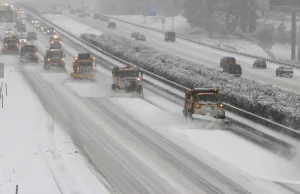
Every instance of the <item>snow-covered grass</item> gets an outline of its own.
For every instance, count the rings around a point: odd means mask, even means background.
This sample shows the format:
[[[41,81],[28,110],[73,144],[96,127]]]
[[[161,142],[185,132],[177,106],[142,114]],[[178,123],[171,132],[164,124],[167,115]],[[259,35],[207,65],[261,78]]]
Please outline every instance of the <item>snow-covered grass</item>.
[[[106,51],[127,61],[140,66],[145,69],[187,87],[218,86],[221,90],[221,95],[224,101],[237,107],[275,121],[279,123],[293,128],[298,129],[300,125],[299,119],[300,119],[299,101],[300,97],[299,95],[276,88],[269,85],[262,84],[242,78],[237,78],[233,76],[214,69],[199,65],[176,57],[163,54],[149,47],[134,43],[128,39],[112,35],[103,34],[99,36],[91,34],[83,34],[81,37],[92,44]]]
[[[2,56],[0,60],[12,63],[10,64],[5,63],[5,78],[0,81],[8,84],[8,93],[7,97],[4,86],[4,108],[0,107],[1,135],[0,148],[1,160],[0,160],[2,180],[3,185],[0,187],[4,193],[14,193],[15,185],[20,185],[19,193],[30,193],[34,194],[47,193],[51,194],[60,193],[60,192],[52,176],[51,172],[48,168],[37,145],[38,138],[37,133],[40,131],[47,131],[47,116],[42,107],[38,102],[37,98],[26,84],[26,81],[22,77],[21,73],[12,64],[16,63],[11,61],[11,57],[6,57]]]
[[[269,55],[259,46],[255,43],[251,42],[247,40],[232,36],[224,37],[220,37],[220,35],[216,35],[212,38],[208,38],[207,32],[200,28],[191,28],[187,22],[185,17],[181,16],[174,16],[174,31],[178,34],[189,38],[193,40],[201,42],[207,44],[235,51],[242,52],[264,57],[269,57]],[[161,20],[162,16],[152,17],[146,17],[146,19],[141,15],[116,15],[111,16],[111,17],[135,24],[141,25],[150,28],[163,31]],[[164,29],[166,31],[172,30],[172,17],[166,17],[166,21]]]
[[[1,134],[0,149],[0,193],[15,193],[16,184],[19,186],[19,193],[25,193],[38,194],[43,193],[48,194],[70,193],[74,192],[85,193],[93,193],[96,189],[98,193],[109,193],[91,170],[86,160],[77,149],[70,138],[60,127],[44,109],[39,100],[27,84],[26,80],[22,77],[23,70],[18,62],[16,57],[10,56],[2,56],[0,60],[5,61],[5,78],[0,80],[3,82],[3,109],[0,102],[0,121],[1,125],[0,130]],[[6,97],[6,90],[5,83],[7,83],[8,92]]]

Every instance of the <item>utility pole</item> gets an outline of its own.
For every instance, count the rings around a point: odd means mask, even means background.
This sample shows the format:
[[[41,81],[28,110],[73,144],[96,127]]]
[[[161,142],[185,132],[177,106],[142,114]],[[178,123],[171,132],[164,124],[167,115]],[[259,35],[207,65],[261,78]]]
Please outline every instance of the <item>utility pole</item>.
[[[295,11],[293,12],[292,13],[292,23],[291,38],[291,60],[293,60],[294,61],[296,57],[296,30],[297,32],[296,25],[296,14],[297,12]]]

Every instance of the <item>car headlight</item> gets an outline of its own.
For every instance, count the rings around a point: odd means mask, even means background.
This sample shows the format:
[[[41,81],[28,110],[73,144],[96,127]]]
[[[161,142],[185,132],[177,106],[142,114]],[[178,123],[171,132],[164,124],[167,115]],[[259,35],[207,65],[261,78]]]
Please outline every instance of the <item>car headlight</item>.
[[[197,103],[196,108],[200,108],[202,107],[198,104]]]
[[[66,59],[63,58],[60,60],[64,61]]]
[[[48,61],[50,61],[50,58],[48,58]]]

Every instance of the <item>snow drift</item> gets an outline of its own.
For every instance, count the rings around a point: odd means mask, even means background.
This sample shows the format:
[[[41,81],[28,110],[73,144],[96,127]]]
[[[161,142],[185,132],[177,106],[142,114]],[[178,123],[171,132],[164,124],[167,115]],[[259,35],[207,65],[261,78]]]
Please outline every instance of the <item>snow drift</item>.
[[[131,41],[131,40],[121,37],[113,35],[103,34],[100,36],[93,34],[82,34],[81,38],[90,43],[122,59],[139,66],[147,70],[184,86],[189,87],[215,86],[221,89],[220,93],[223,101],[237,107],[281,124],[296,129],[300,126],[300,112],[299,105],[300,95],[296,94],[268,85],[263,84],[243,78],[239,78],[205,66],[193,63],[175,56],[163,54],[151,48]]]

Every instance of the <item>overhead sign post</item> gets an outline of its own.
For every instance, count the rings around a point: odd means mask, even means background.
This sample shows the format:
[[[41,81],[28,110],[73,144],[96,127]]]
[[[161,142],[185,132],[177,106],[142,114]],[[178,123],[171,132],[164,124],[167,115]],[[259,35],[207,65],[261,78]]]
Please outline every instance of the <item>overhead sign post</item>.
[[[0,78],[4,78],[4,63],[0,63]]]
[[[271,10],[276,10],[284,12],[287,12],[292,14],[291,29],[291,60],[295,60],[296,56],[296,32],[296,18],[297,12],[300,12],[300,0],[269,0],[269,5]],[[300,60],[299,56],[298,57]]]
[[[164,27],[164,26],[166,22],[166,18],[161,18],[162,27],[163,29],[162,29],[164,33]]]
[[[14,22],[16,18],[16,12],[13,11],[11,7],[12,6],[6,5],[0,5],[0,22]]]

